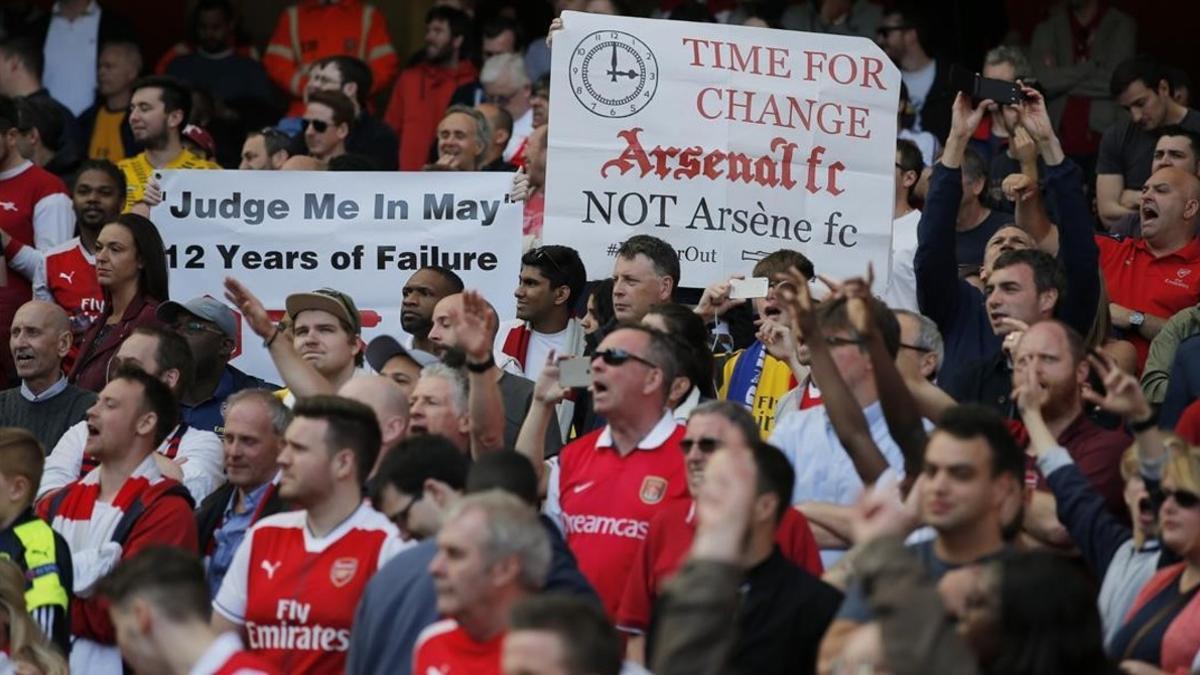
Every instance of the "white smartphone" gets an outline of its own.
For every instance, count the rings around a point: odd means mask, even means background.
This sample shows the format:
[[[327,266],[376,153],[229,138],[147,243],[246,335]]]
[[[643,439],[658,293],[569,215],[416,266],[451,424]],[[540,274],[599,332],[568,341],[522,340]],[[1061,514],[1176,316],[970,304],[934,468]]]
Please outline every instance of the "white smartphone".
[[[591,357],[581,356],[561,360],[558,365],[559,371],[558,384],[565,388],[580,388],[589,386],[591,382]]]
[[[754,277],[747,279],[730,279],[730,299],[748,299],[766,297],[769,286],[769,279],[766,277]]]

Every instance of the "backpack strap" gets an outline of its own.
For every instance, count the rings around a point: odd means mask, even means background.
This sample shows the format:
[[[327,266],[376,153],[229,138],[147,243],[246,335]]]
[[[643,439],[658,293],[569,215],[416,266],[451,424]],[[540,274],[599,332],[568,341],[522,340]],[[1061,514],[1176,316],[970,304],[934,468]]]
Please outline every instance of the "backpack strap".
[[[126,509],[114,530],[111,541],[124,545],[137,521],[145,512],[148,507],[143,495],[139,495]],[[193,503],[190,494],[184,486],[176,481],[173,484],[161,492],[152,497],[151,502],[170,496],[179,496],[186,500],[190,509]]]

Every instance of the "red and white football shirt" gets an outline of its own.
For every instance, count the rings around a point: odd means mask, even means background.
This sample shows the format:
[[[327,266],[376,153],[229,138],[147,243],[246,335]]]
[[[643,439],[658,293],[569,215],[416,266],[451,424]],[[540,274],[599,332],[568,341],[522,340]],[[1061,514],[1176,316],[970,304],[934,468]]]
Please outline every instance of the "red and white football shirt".
[[[616,450],[609,427],[589,433],[567,445],[552,465],[546,512],[560,519],[568,545],[578,560],[579,568],[596,590],[610,616],[615,616],[624,590],[628,573],[640,543],[647,535],[651,518],[674,501],[689,500],[683,454],[679,444],[685,429],[676,423],[668,411],[633,451],[622,457]]]
[[[451,618],[433,623],[424,629],[418,637],[414,647],[412,673],[416,675],[502,675],[502,649],[505,633],[501,633],[486,642],[477,642]]]
[[[190,673],[218,675],[281,675],[281,671],[263,659],[243,650],[242,642],[236,634],[229,632],[219,636],[192,666]]]
[[[336,674],[344,671],[354,611],[369,579],[380,566],[409,544],[401,540],[395,527],[386,517],[363,504],[344,522],[324,537],[313,537],[306,524],[307,512],[302,510],[277,514],[260,520],[248,532],[234,556],[231,566],[213,603],[214,610],[236,624],[243,626],[249,649],[285,673]]]
[[[696,506],[694,501],[674,503],[659,512],[651,521],[648,536],[641,544],[633,562],[616,619],[617,626],[626,633],[641,634],[648,628],[655,599],[660,595],[664,584],[678,571],[691,547],[696,531]],[[819,578],[824,571],[818,546],[805,516],[794,508],[788,508],[776,529],[775,542],[785,558]]]
[[[81,240],[77,237],[46,251],[44,265],[34,281],[34,296],[47,296],[66,311],[71,321],[72,332],[80,339],[92,323],[104,313],[104,297],[97,278],[94,257],[84,249]]]

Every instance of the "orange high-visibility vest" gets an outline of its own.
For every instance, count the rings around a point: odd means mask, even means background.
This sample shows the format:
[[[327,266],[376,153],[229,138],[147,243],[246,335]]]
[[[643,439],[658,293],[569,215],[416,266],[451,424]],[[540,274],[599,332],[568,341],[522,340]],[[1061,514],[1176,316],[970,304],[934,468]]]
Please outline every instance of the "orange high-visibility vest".
[[[307,72],[312,63],[327,56],[342,55],[355,56],[369,65],[373,76],[372,94],[391,84],[398,68],[399,60],[391,43],[385,20],[373,6],[356,0],[335,0],[329,3],[318,0],[305,0],[288,7],[280,17],[265,52],[262,63],[272,81],[293,96],[288,115],[301,115],[303,111],[301,99],[307,80]]]

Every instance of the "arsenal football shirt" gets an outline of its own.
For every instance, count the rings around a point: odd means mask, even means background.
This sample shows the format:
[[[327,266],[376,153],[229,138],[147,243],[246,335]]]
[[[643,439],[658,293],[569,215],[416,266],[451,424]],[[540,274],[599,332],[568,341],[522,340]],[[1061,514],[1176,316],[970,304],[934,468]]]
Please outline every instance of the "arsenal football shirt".
[[[501,675],[502,644],[506,633],[501,632],[486,642],[477,642],[451,618],[431,624],[418,637],[414,648],[412,674],[417,675]]]
[[[552,465],[546,508],[547,514],[560,519],[568,545],[576,557],[581,571],[593,585],[610,616],[615,616],[631,565],[640,543],[647,535],[650,518],[673,502],[689,499],[683,453],[679,445],[685,429],[676,423],[668,411],[635,449],[623,456],[615,448],[609,426],[588,434],[567,445]]]
[[[332,674],[343,673],[354,611],[370,576],[392,556],[407,545],[387,518],[364,504],[325,537],[313,536],[307,526],[307,514],[303,510],[281,513],[262,519],[248,531],[213,603],[214,610],[235,624],[243,626],[249,649],[285,673]]]

